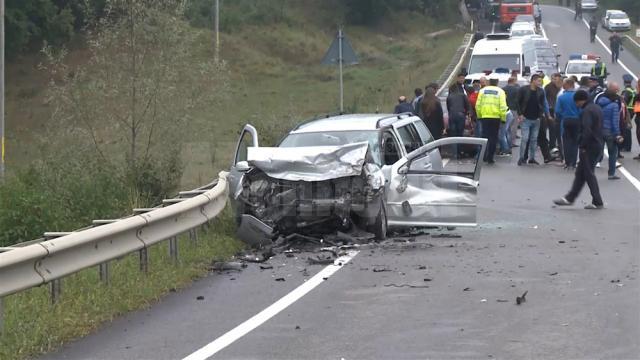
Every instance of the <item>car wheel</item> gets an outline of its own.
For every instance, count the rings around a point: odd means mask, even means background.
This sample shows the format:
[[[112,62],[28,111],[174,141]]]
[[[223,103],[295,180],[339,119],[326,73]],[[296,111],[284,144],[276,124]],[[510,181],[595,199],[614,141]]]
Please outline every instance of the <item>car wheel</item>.
[[[385,240],[387,233],[387,225],[388,227],[385,205],[384,207],[384,202],[381,198],[380,203],[380,210],[373,223],[369,225],[368,231],[374,234],[376,240]]]

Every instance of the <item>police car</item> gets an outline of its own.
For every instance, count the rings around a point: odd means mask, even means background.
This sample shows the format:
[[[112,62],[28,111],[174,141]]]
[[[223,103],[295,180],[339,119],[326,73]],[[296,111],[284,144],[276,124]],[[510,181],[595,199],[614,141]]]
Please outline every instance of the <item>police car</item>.
[[[596,63],[596,59],[600,56],[592,54],[571,54],[564,70],[564,75],[568,77],[576,76],[579,81],[583,76],[591,76],[592,69]]]

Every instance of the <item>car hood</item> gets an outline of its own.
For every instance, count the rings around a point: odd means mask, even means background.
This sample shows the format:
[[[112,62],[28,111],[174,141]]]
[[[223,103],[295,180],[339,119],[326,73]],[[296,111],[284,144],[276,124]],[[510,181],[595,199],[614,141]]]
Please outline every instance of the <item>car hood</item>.
[[[284,147],[249,147],[247,157],[249,165],[258,168],[272,178],[293,181],[321,181],[338,178],[361,175],[369,144],[365,142],[336,146]]]

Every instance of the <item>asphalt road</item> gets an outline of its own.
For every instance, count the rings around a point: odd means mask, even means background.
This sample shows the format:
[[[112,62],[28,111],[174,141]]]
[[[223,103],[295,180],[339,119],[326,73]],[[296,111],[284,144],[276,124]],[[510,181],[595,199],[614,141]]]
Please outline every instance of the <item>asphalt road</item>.
[[[363,249],[329,278],[248,333],[228,342],[214,357],[220,359],[605,359],[639,359],[640,347],[640,190],[627,179],[608,181],[604,167],[597,172],[607,209],[589,212],[580,206],[590,201],[587,190],[578,198],[579,206],[561,209],[552,207],[551,200],[567,192],[573,175],[554,165],[516,167],[516,158],[498,158],[496,165],[482,169],[478,228],[432,232],[413,241]],[[173,293],[152,308],[122,317],[93,334],[41,359],[182,359],[221,337],[312,278],[325,266],[307,265],[305,253],[294,258],[279,255],[269,261],[275,269],[262,271],[254,263],[240,273],[212,274],[184,291]],[[585,25],[573,21],[571,13],[545,6],[543,22],[548,36],[558,44],[563,54],[587,50],[604,53],[601,44],[590,45]],[[629,158],[624,160],[625,169],[639,180],[640,164]],[[622,61],[634,71],[640,72],[640,64],[624,53]],[[622,70],[611,65],[612,78],[621,78]],[[518,306],[514,300],[527,290],[526,302]],[[457,238],[438,238],[441,233],[461,236]]]

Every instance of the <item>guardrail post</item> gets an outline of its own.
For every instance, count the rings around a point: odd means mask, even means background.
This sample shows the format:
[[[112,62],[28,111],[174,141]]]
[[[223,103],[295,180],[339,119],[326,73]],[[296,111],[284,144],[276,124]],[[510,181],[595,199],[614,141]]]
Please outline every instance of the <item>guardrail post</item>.
[[[4,319],[4,314],[3,303],[3,299],[4,298],[0,297],[0,333],[1,335],[3,331]]]
[[[197,227],[193,229],[189,230],[189,237],[193,244],[196,245],[197,245],[198,239]]]
[[[62,279],[58,279],[50,281],[51,299],[52,305],[55,305],[58,301],[60,297],[62,290]]]
[[[146,247],[139,250],[140,272],[141,271],[147,274],[148,270],[148,250]]]
[[[104,262],[106,263],[101,263],[99,266],[99,271],[100,281],[104,283],[105,285],[109,285],[110,281],[110,277],[109,272],[110,265],[109,262]]]
[[[169,254],[171,258],[174,262],[178,262],[178,237],[171,237],[169,240]]]

